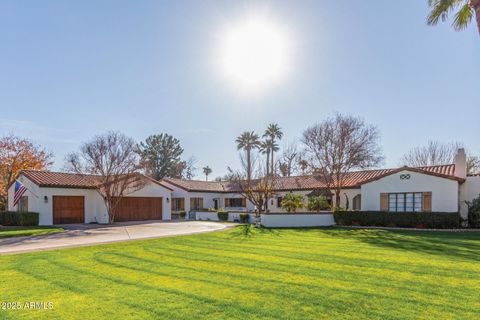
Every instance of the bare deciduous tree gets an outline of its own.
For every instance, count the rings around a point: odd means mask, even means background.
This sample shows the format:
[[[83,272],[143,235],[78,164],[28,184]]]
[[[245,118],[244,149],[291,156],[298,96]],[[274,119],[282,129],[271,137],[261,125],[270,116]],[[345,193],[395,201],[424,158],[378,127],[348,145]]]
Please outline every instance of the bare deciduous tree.
[[[298,149],[296,142],[292,142],[284,146],[281,157],[278,161],[278,166],[280,175],[284,177],[288,177],[299,173],[300,170],[299,165],[299,161],[301,158],[301,153]]]
[[[118,132],[110,132],[106,134],[94,137],[91,141],[82,145],[79,152],[69,154],[67,157],[67,170],[83,175],[88,179],[92,179],[92,182],[97,186],[97,190],[104,200],[109,219],[109,223],[113,223],[119,202],[123,197],[140,189],[144,186],[147,178],[139,173],[139,159],[136,149],[136,144],[133,139],[129,138]]]
[[[186,160],[181,162],[183,168],[181,170],[181,174],[182,178],[188,180],[192,180],[196,174],[197,168],[196,166],[197,160],[194,156],[192,156]]]
[[[456,154],[459,148],[463,148],[463,144],[458,142],[444,143],[437,141],[428,141],[427,145],[415,147],[405,154],[401,160],[401,164],[413,167],[419,167],[439,165],[449,164],[453,163]],[[467,173],[477,173],[480,168],[480,160],[477,156],[469,155],[468,154],[466,167],[467,169]]]
[[[379,131],[374,125],[368,125],[360,118],[338,114],[332,117],[307,129],[303,134],[302,140],[306,147],[306,153],[309,166],[322,176],[325,182],[327,190],[333,189],[335,193],[335,206],[338,208],[340,204],[340,196],[341,188],[349,171],[360,169],[364,169],[376,166],[383,160],[379,143]]]
[[[275,177],[271,176],[272,175],[266,176],[266,175],[254,177],[253,179],[248,179],[247,175],[240,172],[235,172],[231,177],[230,181],[233,187],[255,207],[255,213],[257,217],[258,217],[267,210],[268,206],[268,200],[274,197],[276,193],[274,189],[274,183]]]
[[[459,143],[442,143],[438,141],[430,141],[424,146],[419,146],[412,149],[407,153],[403,157],[401,161],[403,165],[406,165],[414,167],[418,167],[435,165],[448,164],[452,163],[453,160],[459,146]]]

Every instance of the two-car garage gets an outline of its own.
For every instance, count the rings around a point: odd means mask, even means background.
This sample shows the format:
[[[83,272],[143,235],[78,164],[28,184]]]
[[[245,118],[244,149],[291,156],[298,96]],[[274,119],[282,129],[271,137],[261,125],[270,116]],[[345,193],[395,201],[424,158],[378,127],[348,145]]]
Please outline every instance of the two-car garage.
[[[75,174],[40,171],[23,171],[17,179],[28,189],[24,195],[28,204],[28,210],[39,213],[40,225],[86,223],[110,223],[104,199],[89,179]],[[149,178],[145,177],[145,184],[139,189],[126,193],[119,201],[115,211],[114,222],[157,220],[171,220],[171,197],[172,189],[165,185]],[[16,210],[13,201],[14,190],[9,188],[9,210]]]
[[[162,220],[162,197],[125,197],[120,199],[115,211],[115,221],[131,221],[154,220]],[[85,196],[53,196],[53,224],[60,224],[85,223]]]

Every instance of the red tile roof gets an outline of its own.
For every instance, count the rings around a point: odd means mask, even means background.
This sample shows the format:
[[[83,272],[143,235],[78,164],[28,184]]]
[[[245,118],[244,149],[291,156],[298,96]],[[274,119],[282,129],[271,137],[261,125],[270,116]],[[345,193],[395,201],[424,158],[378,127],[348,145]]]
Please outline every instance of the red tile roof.
[[[25,170],[21,172],[30,180],[36,184],[43,187],[55,187],[74,188],[95,189],[99,182],[97,176],[91,175],[84,175],[69,173],[42,171],[29,170]]]
[[[172,185],[178,187],[187,191],[206,192],[235,192],[231,182],[224,181],[220,182],[212,181],[185,180],[180,179],[166,178],[161,181],[163,181]]]
[[[71,173],[59,172],[42,171],[32,170],[24,170],[20,173],[36,184],[42,187],[69,188],[92,189],[96,189],[100,183],[99,176],[93,175],[84,175]],[[158,181],[142,175],[146,179],[154,183],[162,186],[172,191],[172,189]]]
[[[343,184],[343,188],[359,188],[362,184],[376,180],[397,172],[405,170],[431,175],[463,182],[464,179],[454,176],[455,164],[441,165],[415,168],[407,167],[403,167],[392,169],[379,169],[349,172],[346,176],[345,180]],[[303,176],[282,177],[274,180],[274,189],[278,191],[303,190],[319,189],[327,187],[322,177],[318,175],[307,175]],[[172,179],[164,179],[162,180],[187,191],[202,192],[219,192],[223,193],[238,192],[238,189],[231,183],[225,181],[221,182]]]
[[[346,176],[345,180],[343,184],[343,188],[359,188],[362,184],[376,180],[397,172],[405,170],[427,174],[455,180],[462,182],[465,180],[454,176],[455,164],[450,164],[415,168],[404,167],[393,169],[379,169],[349,172]],[[21,172],[29,179],[36,184],[43,187],[70,188],[95,189],[99,183],[98,176],[92,175],[82,175],[69,173],[29,170],[25,170]],[[221,182],[172,179],[164,179],[159,182],[147,177],[145,177],[149,180],[171,190],[168,184],[181,188],[187,191],[202,192],[229,193],[238,192],[239,189],[233,184],[225,181]],[[301,190],[321,189],[327,187],[321,176],[317,175],[308,175],[304,176],[284,177],[275,179],[274,188],[278,191]]]

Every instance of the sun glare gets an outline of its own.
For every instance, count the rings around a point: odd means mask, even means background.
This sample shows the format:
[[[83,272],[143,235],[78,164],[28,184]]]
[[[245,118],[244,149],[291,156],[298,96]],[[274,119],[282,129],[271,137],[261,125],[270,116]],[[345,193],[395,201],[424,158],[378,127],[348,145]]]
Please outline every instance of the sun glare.
[[[280,28],[267,19],[262,19],[257,17],[248,19],[232,27],[228,28],[221,38],[221,48],[220,53],[222,70],[231,81],[242,90],[253,91],[258,91],[275,84],[282,80],[286,74],[289,51],[288,41],[286,33]]]

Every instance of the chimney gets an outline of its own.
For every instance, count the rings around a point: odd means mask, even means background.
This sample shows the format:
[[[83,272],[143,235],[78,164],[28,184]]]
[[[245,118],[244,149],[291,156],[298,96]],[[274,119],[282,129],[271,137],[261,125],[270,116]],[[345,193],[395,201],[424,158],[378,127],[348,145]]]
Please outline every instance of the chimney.
[[[458,148],[457,153],[454,158],[455,169],[454,174],[456,176],[465,179],[467,175],[466,160],[466,154],[464,148]]]

